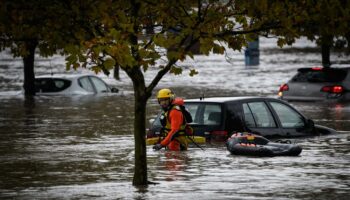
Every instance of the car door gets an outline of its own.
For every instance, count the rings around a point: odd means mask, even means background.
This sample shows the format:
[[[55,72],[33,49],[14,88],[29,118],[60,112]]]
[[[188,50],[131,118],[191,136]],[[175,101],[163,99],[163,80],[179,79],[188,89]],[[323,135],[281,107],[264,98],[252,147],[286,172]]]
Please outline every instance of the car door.
[[[78,81],[79,86],[88,92],[92,93],[96,93],[96,92],[93,85],[88,76],[86,76],[79,78]]]
[[[223,130],[222,125],[223,127],[223,118],[224,118],[222,110],[223,110],[222,105],[223,104],[218,103],[190,102],[186,102],[185,105],[188,110],[191,114],[193,121],[191,124],[194,130],[194,135],[204,136],[209,137],[209,135],[217,133]]]
[[[282,136],[283,132],[278,125],[277,121],[274,116],[266,102],[263,100],[254,100],[256,101],[242,102],[243,116],[246,129],[251,132],[267,137],[278,136]]]
[[[109,87],[105,84],[105,82],[98,78],[93,76],[90,76],[90,79],[92,82],[96,92],[99,93],[105,93],[110,92],[110,91]]]
[[[277,120],[280,127],[283,132],[283,135],[288,137],[290,136],[294,137],[297,136],[301,136],[305,135],[310,134],[306,124],[306,120],[305,117],[292,107],[282,102],[276,101],[270,101],[269,104],[273,110],[278,119]]]

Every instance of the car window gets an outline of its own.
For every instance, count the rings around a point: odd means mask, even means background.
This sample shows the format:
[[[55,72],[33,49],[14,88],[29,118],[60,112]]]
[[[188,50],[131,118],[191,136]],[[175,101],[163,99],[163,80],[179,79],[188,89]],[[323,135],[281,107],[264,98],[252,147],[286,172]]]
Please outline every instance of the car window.
[[[186,104],[185,106],[187,110],[188,110],[192,117],[193,121],[193,123],[200,123],[200,118],[198,114],[196,113],[199,113],[199,104]]]
[[[89,79],[89,77],[83,77],[78,80],[79,86],[86,90],[86,91],[91,92],[95,92],[91,82]]]
[[[247,127],[256,127],[256,124],[251,111],[250,110],[247,104],[243,104],[244,117],[245,123]]]
[[[55,92],[59,92],[64,90],[70,86],[71,85],[71,81],[63,79],[51,78],[39,78],[35,80],[35,86],[36,92],[48,92],[46,93]]]
[[[152,125],[157,127],[162,126],[160,120],[161,113],[159,113],[155,119]]]
[[[220,104],[216,104],[208,103],[210,104],[202,103],[186,103],[185,106],[190,113],[193,119],[193,123],[195,123],[201,125],[220,125],[222,122],[222,109]]]
[[[284,104],[276,102],[270,102],[271,105],[277,114],[280,120],[281,124],[283,128],[294,128],[303,127],[304,125],[304,121],[302,116],[294,110],[288,106]]]
[[[243,117],[242,111],[241,104],[236,102],[230,102],[226,104],[226,113],[225,126],[230,133],[234,131],[237,132],[241,132],[245,130],[245,126],[242,120],[243,120],[242,115]],[[254,121],[253,122],[254,124]]]
[[[298,72],[292,79],[293,82],[340,82],[344,80],[347,74],[347,70],[337,69],[325,69],[321,70],[303,69],[299,69]]]
[[[90,77],[95,87],[95,88],[98,93],[107,92],[109,91],[109,89],[105,83],[101,80],[98,78],[94,77]]]
[[[207,104],[204,109],[203,116],[203,124],[206,125],[220,125],[221,123],[221,106],[216,104]]]
[[[259,127],[257,128],[266,127],[277,127],[275,122],[270,111],[267,106],[264,102],[252,102],[250,103],[244,103],[243,106],[245,120],[247,127]]]

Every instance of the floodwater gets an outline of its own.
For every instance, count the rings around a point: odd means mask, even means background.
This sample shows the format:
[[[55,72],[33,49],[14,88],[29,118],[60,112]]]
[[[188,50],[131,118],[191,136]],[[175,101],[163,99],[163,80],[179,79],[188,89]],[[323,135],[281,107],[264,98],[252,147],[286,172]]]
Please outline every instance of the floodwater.
[[[134,164],[134,144],[132,132],[133,109],[131,96],[116,95],[112,96],[44,97],[35,97],[34,101],[26,101],[22,98],[1,98],[0,117],[0,199],[175,199],[345,199],[350,196],[350,108],[347,104],[339,110],[338,104],[333,107],[322,104],[294,104],[298,108],[302,108],[308,116],[313,116],[316,122],[341,130],[341,134],[309,138],[300,138],[292,141],[303,146],[303,152],[297,157],[256,158],[230,155],[224,144],[206,145],[203,150],[194,147],[186,152],[153,151],[150,145],[147,150],[149,181],[160,183],[143,188],[138,188],[131,186]],[[157,105],[150,100],[148,118],[158,111]],[[315,110],[322,109],[329,113],[325,117]]]
[[[296,139],[292,141],[304,147],[299,157],[283,157],[261,158],[230,155],[224,144],[203,145],[204,151],[194,146],[185,152],[153,151],[151,146],[147,146],[148,174],[149,180],[158,184],[140,188],[132,186],[134,163],[133,114],[133,96],[130,83],[122,73],[120,82],[104,76],[105,81],[120,88],[120,94],[101,96],[75,96],[71,97],[43,96],[25,100],[19,90],[23,80],[21,73],[21,60],[11,58],[4,52],[0,58],[0,199],[260,199],[350,199],[350,103],[292,103],[296,108],[319,124],[339,130],[339,134],[326,136]],[[227,62],[222,57],[212,56],[208,58],[201,57],[186,64],[197,65],[203,69],[197,77],[189,78],[182,76],[167,76],[159,85],[173,88],[178,96],[189,98],[201,96],[222,96],[253,95],[276,96],[279,84],[287,80],[302,63],[312,63],[318,59],[315,52],[278,52],[266,46],[262,52],[261,65],[259,69],[248,70],[242,67],[243,60],[238,53],[230,55],[228,59],[237,58],[234,63]],[[36,73],[40,74],[60,68],[64,69],[63,59],[58,56],[50,59],[36,59]],[[147,119],[154,117],[159,109],[154,98],[148,101]],[[286,69],[277,68],[281,62]],[[348,64],[350,59],[346,58],[344,62]]]

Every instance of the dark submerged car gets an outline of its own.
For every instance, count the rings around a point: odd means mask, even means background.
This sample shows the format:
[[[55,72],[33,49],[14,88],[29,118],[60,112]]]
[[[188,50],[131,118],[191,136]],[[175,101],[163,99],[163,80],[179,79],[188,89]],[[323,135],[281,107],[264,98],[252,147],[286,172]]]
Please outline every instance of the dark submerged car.
[[[268,138],[277,137],[286,137],[284,138],[294,137],[318,135],[337,133],[334,129],[319,125],[315,125],[313,121],[305,116],[289,104],[282,100],[264,97],[211,97],[213,98],[195,99],[191,99],[185,100],[185,106],[192,115],[193,121],[191,124],[194,130],[194,135],[199,136],[204,136],[207,140],[218,141],[223,141],[236,132],[248,132],[257,134]],[[160,133],[161,126],[158,115],[151,125],[146,138],[156,137]]]

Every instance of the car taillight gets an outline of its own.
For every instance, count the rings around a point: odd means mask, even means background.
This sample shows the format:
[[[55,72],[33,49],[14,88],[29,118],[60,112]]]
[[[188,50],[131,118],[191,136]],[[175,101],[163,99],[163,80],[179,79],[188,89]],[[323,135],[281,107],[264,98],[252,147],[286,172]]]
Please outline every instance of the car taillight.
[[[210,133],[213,135],[220,135],[227,136],[228,132],[224,130],[223,131],[219,130],[215,130],[217,131],[211,131]]]
[[[279,92],[288,91],[289,89],[289,88],[288,84],[284,84],[280,86]]]
[[[282,97],[283,96],[283,92],[286,91],[290,90],[289,89],[289,88],[288,84],[285,84],[281,85],[279,89],[278,96]]]
[[[324,92],[339,94],[344,92],[344,90],[343,86],[337,85],[335,86],[326,86],[322,87],[321,91]]]
[[[314,71],[319,71],[323,70],[323,67],[312,67],[311,69]]]
[[[224,130],[214,130],[216,131],[211,131],[210,134],[210,138],[214,140],[215,141],[225,141],[228,137],[228,132]]]

